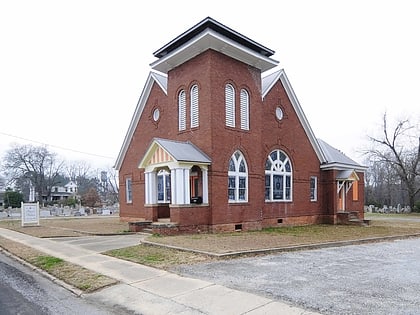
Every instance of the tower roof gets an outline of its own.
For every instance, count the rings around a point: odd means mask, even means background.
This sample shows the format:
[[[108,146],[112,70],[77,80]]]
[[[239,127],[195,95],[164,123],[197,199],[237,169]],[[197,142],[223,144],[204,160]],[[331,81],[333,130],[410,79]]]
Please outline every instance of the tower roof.
[[[174,39],[153,53],[159,59],[150,65],[155,70],[166,73],[172,69],[178,66],[208,49],[212,49],[257,68],[263,72],[276,66],[278,62],[270,58],[274,53],[274,51],[233,30],[211,18],[209,16]]]

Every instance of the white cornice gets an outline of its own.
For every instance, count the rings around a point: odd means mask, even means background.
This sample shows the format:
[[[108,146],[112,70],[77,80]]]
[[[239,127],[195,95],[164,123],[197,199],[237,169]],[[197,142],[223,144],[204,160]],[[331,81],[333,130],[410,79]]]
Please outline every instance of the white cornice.
[[[145,84],[142,92],[138,101],[135,111],[133,115],[127,132],[125,137],[114,167],[117,170],[119,170],[121,166],[126,153],[139,121],[146,103],[148,99],[154,82],[156,82],[166,95],[167,93],[167,88],[159,79],[157,74],[150,72]]]
[[[284,70],[283,69],[279,71],[278,76],[274,76],[276,80],[269,85],[271,89],[275,82],[280,79],[281,82],[295,111],[314,150],[321,164],[327,162],[325,155],[316,138],[304,113],[300,104],[288,79]],[[269,89],[268,89],[264,96],[268,93]]]
[[[368,168],[368,167],[360,165],[352,165],[340,163],[327,163],[322,165],[319,167],[323,170],[354,170],[358,172],[365,172]]]
[[[151,64],[152,69],[165,73],[189,60],[203,52],[210,49],[220,52],[230,57],[257,68],[264,72],[278,65],[278,61],[262,55],[210,29],[206,29],[194,38],[167,55],[162,57]]]

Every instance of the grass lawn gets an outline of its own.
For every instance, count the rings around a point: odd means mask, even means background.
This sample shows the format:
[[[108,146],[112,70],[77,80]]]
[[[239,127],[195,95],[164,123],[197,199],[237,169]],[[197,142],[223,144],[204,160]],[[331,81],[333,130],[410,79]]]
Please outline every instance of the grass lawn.
[[[105,254],[120,258],[125,259],[158,268],[169,269],[172,265],[187,264],[218,259],[198,252],[206,252],[218,254],[225,254],[246,251],[282,248],[300,245],[316,244],[340,241],[367,239],[382,237],[415,235],[420,233],[420,215],[404,215],[394,216],[380,215],[366,216],[372,220],[370,226],[328,225],[316,225],[268,228],[260,231],[213,234],[204,234],[169,236],[153,235],[147,238],[147,241],[165,246],[151,246],[143,244],[123,249],[110,251]],[[177,250],[173,248],[180,248],[187,249],[187,251]]]
[[[111,251],[104,253],[108,255],[161,269],[169,269],[175,265],[195,263],[221,259],[204,253],[226,254],[245,251],[283,248],[292,246],[325,243],[337,241],[356,240],[392,236],[404,236],[420,234],[420,214],[367,214],[366,218],[371,220],[371,224],[366,226],[319,225],[268,228],[260,231],[213,234],[203,234],[168,236],[151,235],[146,240],[160,246],[144,244]],[[113,279],[108,278],[33,249],[22,244],[0,237],[0,247],[35,265],[87,293],[117,282]],[[89,218],[66,218],[41,220],[40,226],[30,227],[20,227],[20,220],[0,220],[0,227],[14,230],[39,237],[76,236],[91,234],[122,234],[127,233],[128,223],[120,222],[118,217],[93,217]],[[182,248],[187,250],[180,250],[175,248]]]

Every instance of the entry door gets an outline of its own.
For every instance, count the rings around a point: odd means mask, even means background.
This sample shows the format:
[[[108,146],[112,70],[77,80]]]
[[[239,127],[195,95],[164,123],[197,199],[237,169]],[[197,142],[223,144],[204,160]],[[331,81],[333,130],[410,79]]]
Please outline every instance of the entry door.
[[[339,187],[340,187],[337,194],[338,200],[338,211],[345,211],[345,190],[346,192],[345,185],[346,187],[345,182],[338,182]]]
[[[198,176],[190,176],[190,190],[191,198],[198,197],[199,193],[199,180]]]

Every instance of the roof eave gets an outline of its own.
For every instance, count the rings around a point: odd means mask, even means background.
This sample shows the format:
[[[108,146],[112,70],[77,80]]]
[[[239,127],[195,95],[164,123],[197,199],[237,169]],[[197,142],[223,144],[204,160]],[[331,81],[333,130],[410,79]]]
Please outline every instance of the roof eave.
[[[271,89],[278,80],[280,80],[296,113],[312,146],[321,164],[326,163],[327,161],[326,157],[320,146],[310,125],[306,117],[294,91],[288,79],[284,70],[282,69],[279,73],[278,78],[276,75],[276,80],[273,81],[270,88]],[[268,93],[269,89],[267,89],[266,94]]]
[[[259,53],[268,57],[272,56],[276,52],[258,43],[230,28],[215,20],[210,17],[207,17],[195,25],[172,40],[161,48],[154,52],[153,55],[158,58],[163,57],[187,42],[207,28],[212,29],[219,33],[224,35],[229,38],[251,48]]]
[[[240,61],[257,68],[264,72],[278,66],[278,61],[275,60],[258,53],[210,29],[206,29],[195,37],[176,49],[152,63],[150,65],[153,69],[167,74],[169,71],[191,59],[203,52],[209,49],[212,49]]]
[[[367,167],[362,165],[350,164],[339,163],[335,162],[330,162],[332,163],[326,163],[321,165],[320,168],[323,170],[354,170],[358,172],[364,172],[369,168]]]
[[[156,82],[161,89],[167,94],[167,89],[157,80],[156,75],[152,72],[150,72],[143,89],[138,101],[128,129],[126,134],[121,148],[114,166],[115,170],[120,170],[123,161],[131,140],[133,136],[139,120],[141,116],[146,103],[150,94],[154,82]]]

